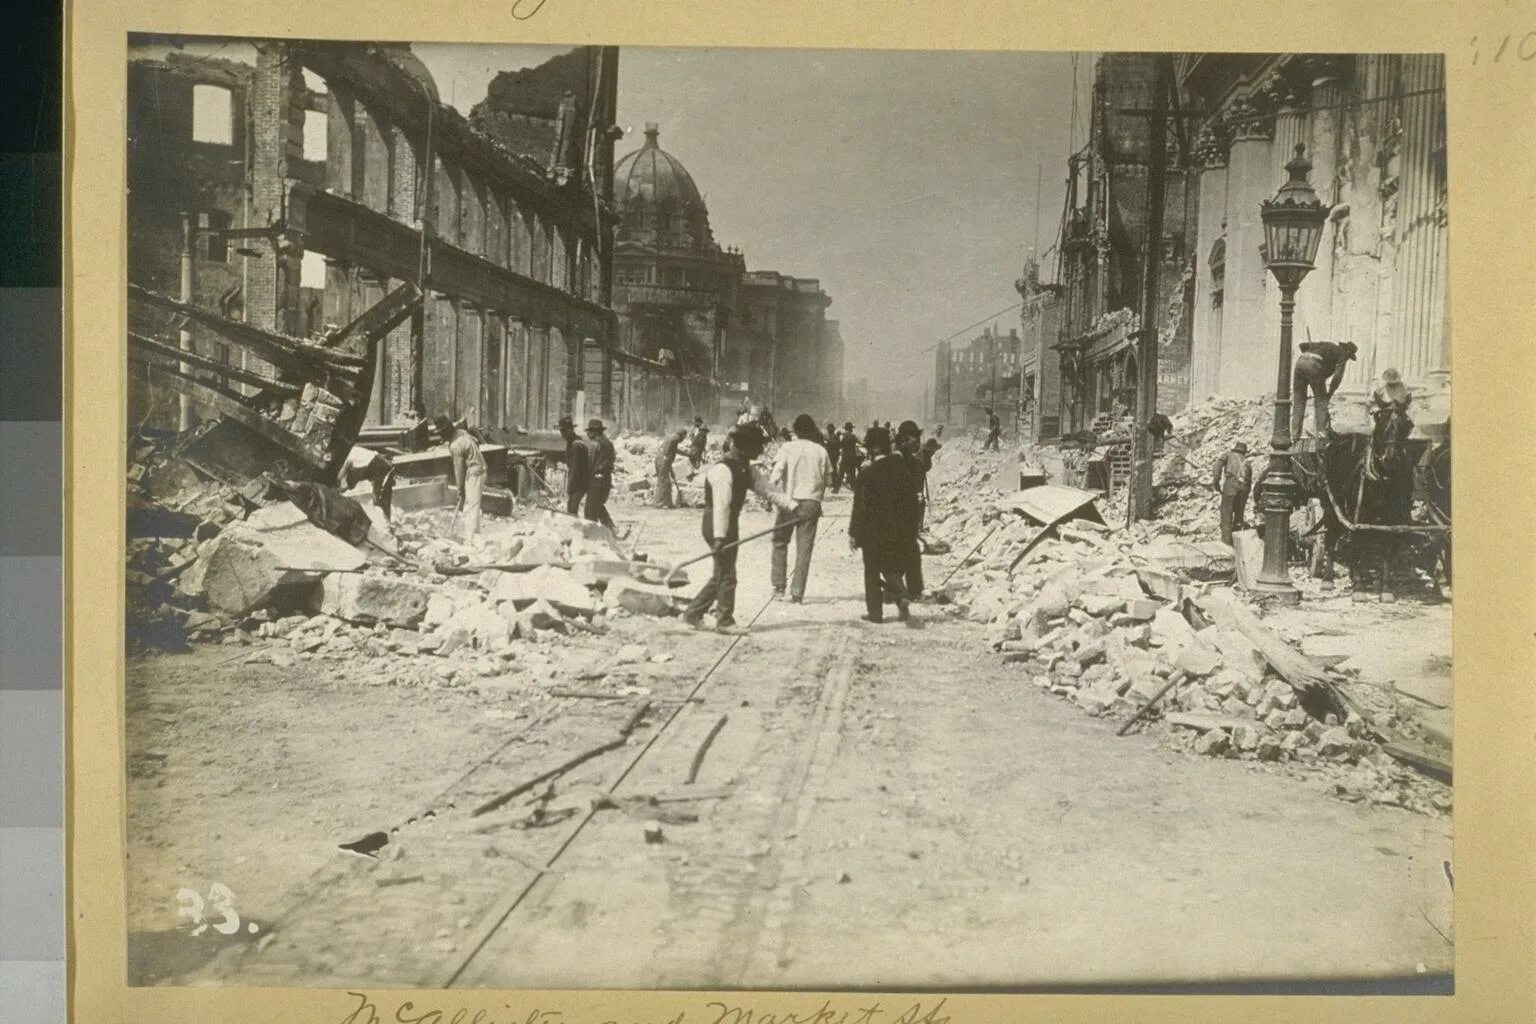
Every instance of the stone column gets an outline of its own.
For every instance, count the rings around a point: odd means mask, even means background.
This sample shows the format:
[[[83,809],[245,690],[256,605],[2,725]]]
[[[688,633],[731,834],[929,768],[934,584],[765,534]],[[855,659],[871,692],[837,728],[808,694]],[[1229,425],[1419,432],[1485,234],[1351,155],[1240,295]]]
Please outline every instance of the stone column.
[[[1201,131],[1196,145],[1198,162],[1197,205],[1194,309],[1192,313],[1190,363],[1190,400],[1194,404],[1217,392],[1222,343],[1221,321],[1213,305],[1215,286],[1211,257],[1217,242],[1225,243],[1230,133],[1213,120]],[[1223,286],[1224,291],[1225,259],[1223,255]]]
[[[1318,58],[1308,67],[1312,77],[1310,142],[1308,155],[1313,164],[1311,182],[1320,199],[1331,207],[1341,202],[1338,183],[1343,110],[1334,108],[1341,103],[1348,58]],[[1336,283],[1334,279],[1336,249],[1340,223],[1331,217],[1325,223],[1315,269],[1303,283],[1297,298],[1301,323],[1312,328],[1314,340],[1344,341],[1350,339],[1338,337],[1341,322],[1334,305]],[[1347,391],[1354,383],[1350,375],[1361,377],[1363,359],[1351,364],[1343,386]]]
[[[1446,359],[1443,353],[1444,291],[1444,226],[1441,220],[1441,181],[1437,154],[1444,95],[1407,96],[1400,103],[1401,132],[1400,196],[1397,214],[1398,251],[1394,284],[1394,325],[1400,341],[1401,374],[1408,385],[1421,388],[1429,382],[1430,370],[1441,370]],[[1406,94],[1444,86],[1443,59],[1435,55],[1415,54],[1402,57],[1402,87]]]
[[[1215,392],[1232,397],[1263,395],[1272,391],[1278,324],[1277,299],[1268,295],[1269,276],[1259,251],[1264,238],[1259,205],[1275,193],[1284,160],[1276,164],[1273,144],[1274,120],[1241,100],[1233,106],[1234,136],[1230,149],[1226,211],[1227,229],[1223,338]]]

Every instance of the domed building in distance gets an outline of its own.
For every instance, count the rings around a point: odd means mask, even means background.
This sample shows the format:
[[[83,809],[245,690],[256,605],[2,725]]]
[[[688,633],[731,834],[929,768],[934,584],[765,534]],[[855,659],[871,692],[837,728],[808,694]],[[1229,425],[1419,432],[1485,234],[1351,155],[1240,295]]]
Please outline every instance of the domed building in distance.
[[[614,174],[614,200],[619,212],[613,263],[613,306],[619,317],[620,346],[636,356],[669,364],[677,374],[648,376],[645,395],[631,395],[626,408],[645,411],[652,422],[625,424],[637,428],[666,429],[672,417],[699,415],[714,418],[720,411],[713,405],[717,387],[702,388],[690,396],[684,380],[717,382],[727,319],[744,266],[742,254],[722,248],[714,239],[705,202],[696,183],[682,163],[659,146],[659,125],[647,123],[644,145],[617,161]]]

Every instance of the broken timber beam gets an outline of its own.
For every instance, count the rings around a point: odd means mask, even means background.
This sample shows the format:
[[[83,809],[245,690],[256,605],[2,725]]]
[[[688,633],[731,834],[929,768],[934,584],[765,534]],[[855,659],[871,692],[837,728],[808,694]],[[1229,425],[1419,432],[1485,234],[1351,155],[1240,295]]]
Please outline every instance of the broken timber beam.
[[[325,453],[311,451],[302,445],[301,439],[276,422],[267,418],[247,404],[243,397],[234,392],[205,383],[146,361],[146,366],[152,382],[180,391],[283,448],[318,470],[326,465]]]
[[[249,350],[280,369],[321,385],[332,391],[338,390],[326,380],[314,380],[319,375],[334,375],[353,389],[357,388],[356,359],[305,343],[300,340],[229,319],[215,312],[130,284],[129,298],[189,319],[227,339],[231,343]]]
[[[168,357],[176,363],[185,363],[207,369],[226,378],[243,382],[286,397],[297,397],[303,392],[300,386],[266,377],[222,362],[195,352],[182,349],[130,331],[129,336],[130,348]],[[145,360],[146,365],[156,365]]]

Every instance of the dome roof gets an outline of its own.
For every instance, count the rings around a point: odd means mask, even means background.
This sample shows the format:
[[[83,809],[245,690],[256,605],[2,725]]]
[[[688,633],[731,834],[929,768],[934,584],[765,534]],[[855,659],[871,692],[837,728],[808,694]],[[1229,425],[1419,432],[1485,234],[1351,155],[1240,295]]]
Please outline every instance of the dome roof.
[[[682,163],[659,147],[659,127],[651,122],[645,127],[646,142],[641,148],[623,157],[615,166],[615,190],[619,201],[624,204],[641,203],[660,205],[670,200],[680,208],[695,207],[704,208],[704,203],[696,184]]]
[[[615,197],[623,213],[625,233],[630,239],[701,248],[712,248],[714,244],[708,221],[708,211],[697,185],[682,163],[659,147],[659,127],[651,122],[645,127],[646,142],[641,148],[626,155],[615,166],[614,179]]]

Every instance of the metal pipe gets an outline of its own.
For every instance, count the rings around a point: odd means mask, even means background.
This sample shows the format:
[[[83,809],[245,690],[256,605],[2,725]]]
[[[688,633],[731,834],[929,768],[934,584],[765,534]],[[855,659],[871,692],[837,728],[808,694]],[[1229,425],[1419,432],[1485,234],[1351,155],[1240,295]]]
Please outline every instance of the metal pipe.
[[[180,288],[179,297],[183,303],[189,304],[193,303],[193,234],[190,213],[184,211],[181,216]],[[183,433],[191,429],[192,398],[184,392],[179,395],[178,430]],[[185,321],[179,332],[179,346],[181,350],[190,352],[194,350],[189,321]],[[190,376],[191,365],[183,362],[179,364],[179,373]]]

